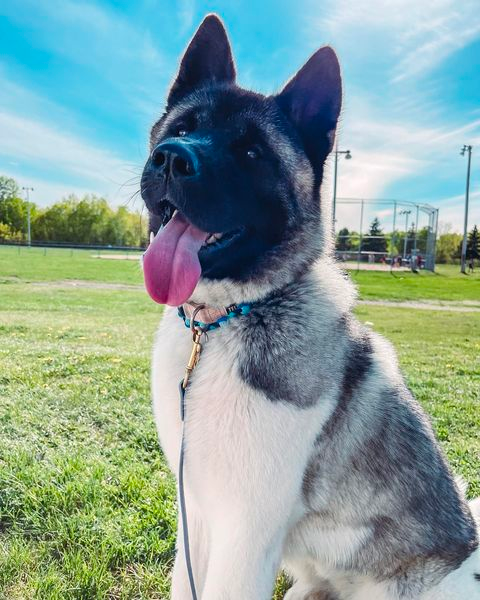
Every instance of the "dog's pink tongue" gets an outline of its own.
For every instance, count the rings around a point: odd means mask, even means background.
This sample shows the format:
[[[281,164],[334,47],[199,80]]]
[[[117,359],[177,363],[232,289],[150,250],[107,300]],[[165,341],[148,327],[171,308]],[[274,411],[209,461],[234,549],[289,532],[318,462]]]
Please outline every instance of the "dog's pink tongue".
[[[146,289],[153,300],[159,303],[174,306],[179,306],[188,300],[196,287],[201,274],[201,270],[198,253],[208,234],[190,224],[178,211],[163,229],[159,231],[145,253],[143,259],[143,269]]]

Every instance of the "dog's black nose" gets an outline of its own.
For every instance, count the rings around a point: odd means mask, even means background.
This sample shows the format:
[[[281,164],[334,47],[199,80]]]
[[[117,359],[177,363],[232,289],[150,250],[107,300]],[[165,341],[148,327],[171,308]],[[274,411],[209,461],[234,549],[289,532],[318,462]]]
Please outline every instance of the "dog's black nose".
[[[169,139],[156,146],[152,153],[151,158],[152,164],[155,169],[161,170],[166,174],[179,177],[188,177],[196,175],[199,171],[199,160],[193,143],[187,140],[173,140]]]

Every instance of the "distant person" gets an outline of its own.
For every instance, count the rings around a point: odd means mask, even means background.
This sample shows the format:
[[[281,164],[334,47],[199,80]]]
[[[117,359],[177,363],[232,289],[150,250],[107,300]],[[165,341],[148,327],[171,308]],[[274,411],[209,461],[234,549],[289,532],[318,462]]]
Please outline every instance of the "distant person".
[[[468,264],[469,273],[474,273],[474,259],[475,258],[471,257]]]
[[[410,263],[411,271],[415,273],[418,272],[417,267],[417,255],[413,254],[410,259]]]

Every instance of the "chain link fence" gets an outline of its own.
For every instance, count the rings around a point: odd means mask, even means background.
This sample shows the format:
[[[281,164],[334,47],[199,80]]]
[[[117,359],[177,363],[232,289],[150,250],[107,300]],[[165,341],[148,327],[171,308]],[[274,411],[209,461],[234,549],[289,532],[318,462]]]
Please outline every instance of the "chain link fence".
[[[397,200],[383,199],[337,198],[335,229],[336,243],[335,252],[338,260],[348,263],[355,263],[357,269],[366,268],[377,269],[410,268],[414,270],[424,268],[431,271],[435,271],[435,256],[438,225],[438,209],[428,204]]]

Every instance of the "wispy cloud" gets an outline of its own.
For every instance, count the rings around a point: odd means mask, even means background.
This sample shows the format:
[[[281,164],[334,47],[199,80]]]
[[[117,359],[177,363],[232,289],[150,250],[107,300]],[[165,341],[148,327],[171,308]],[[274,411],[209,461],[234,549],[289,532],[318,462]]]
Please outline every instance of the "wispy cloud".
[[[441,219],[451,218],[455,229],[461,229],[461,197],[466,165],[457,152],[464,142],[480,147],[480,114],[472,102],[451,106],[453,93],[446,102],[443,63],[480,36],[477,0],[416,0],[301,0],[295,13],[295,24],[304,16],[305,30],[297,35],[296,26],[270,34],[264,27],[253,28],[248,11],[199,0],[180,0],[172,5],[146,0],[136,3],[108,3],[101,0],[51,0],[44,2],[20,0],[1,4],[0,11],[24,43],[6,53],[3,69],[0,63],[0,171],[37,181],[34,185],[57,196],[69,189],[98,192],[122,202],[119,185],[141,169],[140,164],[129,168],[132,155],[141,163],[148,125],[162,109],[163,97],[185,42],[206,10],[218,8],[232,26],[231,35],[241,63],[240,82],[264,91],[280,85],[285,73],[280,70],[292,56],[305,57],[322,43],[332,43],[339,51],[345,74],[346,107],[340,135],[340,146],[350,148],[354,158],[339,165],[338,195],[370,198],[394,195],[399,199],[424,200],[441,206]],[[51,62],[47,78],[37,60],[28,60],[37,53]],[[256,61],[271,50],[268,60],[274,67],[258,71]],[[272,9],[273,0],[254,8],[262,18]],[[331,173],[324,190],[325,198],[331,198]],[[353,208],[340,208],[348,218]],[[279,3],[277,11],[291,14]],[[446,80],[455,82],[455,74],[449,73]],[[391,216],[385,212],[382,217],[386,223]],[[255,52],[257,42],[263,53]]]
[[[27,164],[32,168],[42,171],[49,175],[50,180],[55,180],[55,172],[59,181],[68,177],[71,181],[81,182],[77,187],[102,193],[117,201],[127,198],[129,191],[122,189],[122,185],[134,176],[134,171],[138,173],[139,169],[129,165],[127,161],[107,150],[93,146],[87,142],[57,129],[52,125],[5,112],[0,112],[0,137],[2,141],[0,148],[0,155],[9,165],[9,158],[15,156],[18,167]]]
[[[391,78],[392,82],[398,82],[406,78],[420,75],[432,69],[441,63],[452,53],[464,47],[480,34],[480,21],[478,17],[478,0],[465,0],[460,4],[454,0],[359,0],[353,3],[348,0],[331,0],[321,12],[321,16],[313,21],[313,28],[326,32],[333,41],[345,47],[357,46],[358,52],[363,53],[361,40],[367,41],[367,48],[373,46],[383,54],[378,57],[380,61],[388,54],[393,60]]]
[[[338,50],[345,68],[346,101],[340,139],[341,148],[349,147],[353,155],[353,161],[342,161],[339,169],[338,192],[340,196],[371,198],[394,195],[398,199],[421,201],[425,197],[435,205],[441,205],[441,210],[457,230],[461,228],[462,211],[457,208],[461,200],[454,195],[444,202],[438,199],[443,181],[451,187],[452,181],[457,181],[460,190],[464,179],[465,165],[457,155],[462,143],[480,144],[480,120],[474,110],[459,111],[445,103],[441,77],[438,68],[454,53],[461,50],[480,37],[480,23],[477,0],[466,0],[460,5],[454,0],[363,0],[353,3],[348,0],[328,0],[322,9],[312,0],[305,22],[306,33],[317,45],[319,40],[333,44]],[[351,220],[351,209],[344,207],[339,209],[340,216]],[[456,203],[456,210],[447,210],[448,202]],[[424,193],[430,186],[430,194]]]
[[[111,89],[111,94],[121,95],[123,104],[129,104],[135,109],[144,110],[150,117],[155,106],[159,105],[157,82],[169,81],[166,75],[167,59],[147,24],[141,27],[131,21],[119,11],[107,5],[100,5],[94,2],[77,2],[73,0],[51,0],[39,3],[32,0],[22,0],[22,11],[14,5],[3,7],[1,11],[13,22],[22,27],[29,27],[35,35],[36,43],[59,58],[71,68],[86,69],[89,77],[95,75],[107,80]],[[94,90],[78,89],[79,93],[95,93]],[[36,18],[32,19],[29,12],[34,13]],[[146,85],[153,81],[155,86]]]
[[[438,204],[440,208],[439,214],[441,223],[444,229],[446,229],[446,225],[450,225],[454,230],[463,232],[463,210],[465,199],[465,194],[445,198],[440,200]],[[480,228],[480,187],[473,189],[470,194],[469,212],[468,219],[468,230],[472,230],[474,223]]]
[[[180,32],[179,32],[182,36],[188,33],[192,30],[194,24],[195,8],[195,0],[179,0],[178,5],[178,17],[180,24]]]

